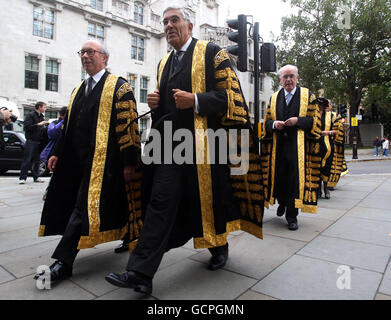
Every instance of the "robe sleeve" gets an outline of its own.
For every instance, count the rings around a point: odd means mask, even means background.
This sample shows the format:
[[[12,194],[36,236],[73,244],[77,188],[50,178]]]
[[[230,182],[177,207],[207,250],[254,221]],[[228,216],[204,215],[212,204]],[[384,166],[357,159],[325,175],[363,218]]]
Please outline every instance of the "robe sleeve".
[[[213,88],[204,93],[198,94],[197,95],[199,106],[199,114],[202,116],[213,116],[217,115],[220,118],[223,125],[238,123],[244,124],[247,123],[249,117],[247,107],[245,101],[239,82],[238,78],[232,66],[227,52],[214,45],[210,50],[214,50],[212,57],[214,59],[207,60],[207,68],[212,68],[213,72]]]
[[[119,87],[116,92],[114,98],[114,102],[116,113],[116,126],[117,140],[120,151],[121,162],[125,165],[130,165],[135,166],[139,164],[141,147],[140,142],[140,137],[138,125],[136,118],[138,117],[136,103],[132,89],[129,83],[124,80],[125,79],[119,78]]]
[[[309,136],[310,137],[314,139],[319,139],[322,137],[321,132],[321,119],[319,110],[319,106],[313,101],[316,99],[315,95],[310,94],[309,102],[307,110],[307,114],[305,118],[305,124],[301,123],[301,122],[303,118],[299,117],[299,121],[298,125],[299,127],[299,123],[305,131]]]
[[[337,117],[333,123],[332,130],[338,131],[334,137],[334,143],[339,144],[344,144],[344,131],[342,119],[341,117]]]

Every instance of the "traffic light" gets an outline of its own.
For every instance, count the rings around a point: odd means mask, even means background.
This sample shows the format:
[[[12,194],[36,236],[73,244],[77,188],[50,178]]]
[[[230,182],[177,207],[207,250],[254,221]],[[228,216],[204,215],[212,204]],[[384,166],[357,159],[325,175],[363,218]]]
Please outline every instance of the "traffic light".
[[[275,45],[272,43],[264,43],[261,47],[261,72],[275,72],[276,70],[276,58]]]
[[[347,108],[346,104],[340,104],[338,108],[339,112],[340,115],[344,118],[348,117],[347,116]]]
[[[227,49],[228,52],[238,57],[237,66],[238,70],[242,72],[247,72],[247,16],[242,14],[238,15],[238,19],[227,20],[227,23],[230,29],[239,30],[235,32],[229,32],[227,36],[229,40],[237,43],[237,45],[229,46]]]

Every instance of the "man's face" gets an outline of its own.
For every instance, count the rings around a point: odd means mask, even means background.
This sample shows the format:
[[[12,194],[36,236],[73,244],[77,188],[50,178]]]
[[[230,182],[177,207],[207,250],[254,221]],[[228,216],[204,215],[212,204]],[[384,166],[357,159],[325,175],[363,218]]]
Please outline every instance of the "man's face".
[[[87,73],[91,76],[93,76],[99,72],[106,67],[106,62],[108,58],[107,55],[101,53],[102,51],[100,44],[94,41],[86,41],[82,47],[81,52],[82,50],[81,60],[83,67]]]
[[[46,104],[43,105],[39,107],[37,108],[39,109],[37,109],[40,114],[41,114],[45,113],[46,109]]]
[[[164,14],[163,19],[164,30],[167,42],[177,50],[180,50],[182,46],[186,43],[190,36],[193,28],[193,24],[185,20],[182,14],[179,10],[169,10]]]
[[[280,82],[286,91],[290,92],[296,87],[298,80],[299,77],[294,68],[286,68],[282,73],[280,76]]]

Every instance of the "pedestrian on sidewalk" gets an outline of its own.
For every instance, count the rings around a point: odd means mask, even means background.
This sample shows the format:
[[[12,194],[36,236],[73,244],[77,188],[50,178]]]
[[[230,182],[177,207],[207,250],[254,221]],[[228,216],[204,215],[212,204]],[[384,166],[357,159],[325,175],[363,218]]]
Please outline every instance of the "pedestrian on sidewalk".
[[[250,134],[247,150],[251,160],[248,172],[232,176],[227,163],[215,158],[215,164],[205,165],[205,158],[199,158],[200,154],[206,155],[205,139],[193,131],[224,130],[228,135],[228,130],[236,128],[251,130],[250,118],[237,76],[231,65],[228,54],[213,43],[192,38],[193,25],[189,12],[182,8],[171,7],[164,10],[163,15],[164,32],[167,41],[174,49],[160,61],[158,69],[158,89],[153,93],[148,94],[148,105],[154,112],[152,116],[152,127],[160,133],[161,141],[170,141],[160,146],[165,150],[159,153],[172,155],[144,167],[143,177],[147,177],[143,191],[145,214],[142,231],[137,243],[130,256],[125,273],[111,273],[106,276],[107,281],[118,287],[132,288],[138,292],[148,294],[152,293],[152,280],[162,260],[164,253],[171,249],[183,246],[193,237],[195,249],[209,248],[211,255],[207,268],[213,271],[224,267],[228,258],[228,248],[227,235],[236,230],[244,230],[262,239],[263,197],[259,158],[251,147],[256,145]],[[175,130],[192,130],[192,145],[197,149],[193,152],[198,161],[191,155],[190,161],[183,164],[176,163],[175,149],[179,143],[172,140],[166,129],[167,123]],[[211,152],[219,157],[217,150],[212,148]]]
[[[24,123],[24,129],[25,133],[26,141],[24,148],[24,156],[21,167],[20,171],[19,184],[22,184],[26,183],[28,172],[31,167],[34,183],[45,182],[39,178],[40,174],[39,172],[40,154],[40,145],[42,141],[42,138],[46,133],[48,122],[44,120],[44,115],[43,115],[46,110],[46,103],[42,102],[37,102],[35,106],[35,110],[30,112],[25,118]]]
[[[379,150],[382,146],[382,143],[380,139],[378,138],[380,137],[376,137],[373,143],[374,147],[374,156],[379,156]]]
[[[58,119],[50,123],[47,130],[48,140],[49,140],[47,144],[40,154],[40,160],[44,162],[47,167],[47,162],[51,155],[52,155],[53,149],[55,145],[59,138],[60,138],[63,124],[63,121],[68,107],[64,107],[60,109],[60,110]],[[47,199],[46,198],[47,191],[49,186],[46,189],[45,194],[44,192],[43,200]]]
[[[89,75],[72,93],[61,136],[48,162],[48,167],[53,173],[42,212],[39,236],[63,235],[52,256],[55,261],[50,267],[50,281],[57,282],[72,276],[73,264],[80,249],[92,248],[98,244],[121,239],[129,230],[129,225],[141,225],[141,204],[140,197],[141,175],[138,170],[141,159],[140,139],[137,121],[137,109],[132,89],[127,81],[106,71],[109,54],[102,42],[95,40],[87,40],[78,53],[83,67]],[[34,280],[40,278],[43,274],[35,274]]]
[[[297,218],[299,211],[317,213],[317,194],[319,186],[321,161],[320,153],[321,124],[318,105],[314,102],[316,98],[307,88],[298,86],[299,76],[297,67],[292,65],[286,65],[279,70],[280,83],[284,87],[272,95],[266,114],[261,138],[262,152],[262,171],[267,184],[265,192],[265,201],[266,207],[278,200],[277,216],[281,217],[285,214],[289,230],[298,230]],[[312,171],[311,168],[319,168]]]
[[[386,137],[383,138],[384,140],[382,144],[383,153],[384,157],[388,157],[389,142],[388,137],[384,136]]]

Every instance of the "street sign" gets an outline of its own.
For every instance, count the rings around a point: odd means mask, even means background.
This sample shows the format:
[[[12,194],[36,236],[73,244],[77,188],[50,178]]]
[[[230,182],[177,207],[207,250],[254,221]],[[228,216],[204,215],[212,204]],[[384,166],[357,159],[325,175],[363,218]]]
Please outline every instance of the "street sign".
[[[351,126],[353,127],[357,127],[358,125],[358,119],[356,117],[352,117],[354,118],[351,118]]]

